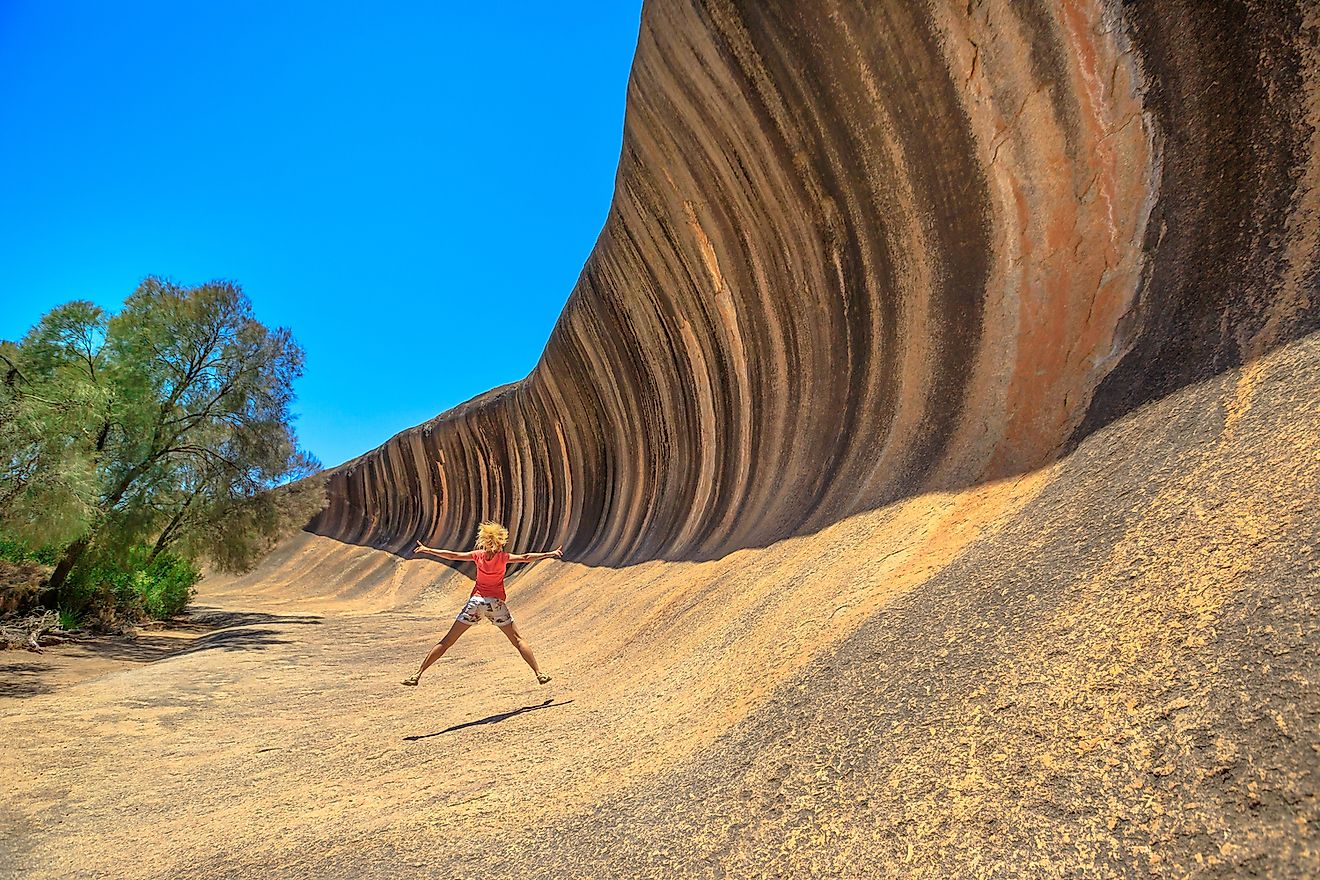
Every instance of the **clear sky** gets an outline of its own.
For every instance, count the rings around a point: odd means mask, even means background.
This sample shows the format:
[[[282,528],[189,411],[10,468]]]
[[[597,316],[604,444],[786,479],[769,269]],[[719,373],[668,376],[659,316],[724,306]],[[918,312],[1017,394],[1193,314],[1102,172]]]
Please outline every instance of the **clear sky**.
[[[150,273],[188,284],[224,277],[242,284],[264,323],[289,327],[307,352],[306,376],[297,384],[300,438],[329,467],[486,389],[522,378],[533,367],[606,217],[620,148],[626,83],[637,36],[641,0],[537,2],[368,4],[331,2],[75,2],[0,0],[0,338],[16,339],[50,307],[72,299],[89,299],[113,309]],[[506,323],[495,344],[465,332],[464,320],[495,311]]]

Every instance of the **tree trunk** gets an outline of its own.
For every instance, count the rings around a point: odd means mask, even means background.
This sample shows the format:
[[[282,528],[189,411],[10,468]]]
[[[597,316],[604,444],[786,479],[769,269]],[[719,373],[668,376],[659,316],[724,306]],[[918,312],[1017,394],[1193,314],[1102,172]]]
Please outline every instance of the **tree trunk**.
[[[162,531],[149,554],[147,561],[149,565],[168,545],[172,541],[175,532],[187,511],[199,493],[200,489],[194,491],[176,513]]]
[[[70,573],[84,554],[90,543],[90,536],[77,539],[67,547],[50,578],[49,587],[54,595],[55,608],[59,607],[60,592]]]
[[[97,532],[104,523],[104,513],[89,533],[68,546],[50,578],[49,587],[58,608],[60,591],[73,569],[86,552]],[[102,509],[107,512],[120,502],[134,483],[146,470],[149,464],[157,458],[158,452],[130,470],[113,492],[102,500]],[[109,424],[103,426],[96,445],[98,453],[102,450],[108,436]]]

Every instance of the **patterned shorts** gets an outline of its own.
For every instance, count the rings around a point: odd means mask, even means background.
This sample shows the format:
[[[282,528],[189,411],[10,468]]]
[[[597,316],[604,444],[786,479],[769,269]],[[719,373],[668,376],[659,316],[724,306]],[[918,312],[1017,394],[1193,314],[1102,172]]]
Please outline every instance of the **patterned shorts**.
[[[455,620],[470,625],[475,625],[483,619],[489,620],[497,626],[502,627],[509,626],[514,622],[505,602],[497,598],[478,596],[471,596]]]

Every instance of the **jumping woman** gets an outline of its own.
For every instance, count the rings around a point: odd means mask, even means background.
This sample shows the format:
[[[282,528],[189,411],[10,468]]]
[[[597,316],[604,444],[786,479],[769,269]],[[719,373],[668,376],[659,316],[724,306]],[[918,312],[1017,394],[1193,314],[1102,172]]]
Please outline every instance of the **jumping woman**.
[[[562,549],[544,553],[510,554],[504,549],[508,539],[508,530],[496,522],[484,522],[479,525],[475,550],[465,552],[430,548],[418,541],[414,552],[431,554],[443,559],[475,562],[477,569],[476,584],[467,602],[444,638],[427,654],[416,674],[401,681],[404,686],[416,686],[422,674],[450,648],[468,628],[487,618],[501,629],[536,675],[539,683],[544,685],[552,679],[541,671],[530,648],[521,638],[505,602],[504,576],[507,564],[562,557]]]

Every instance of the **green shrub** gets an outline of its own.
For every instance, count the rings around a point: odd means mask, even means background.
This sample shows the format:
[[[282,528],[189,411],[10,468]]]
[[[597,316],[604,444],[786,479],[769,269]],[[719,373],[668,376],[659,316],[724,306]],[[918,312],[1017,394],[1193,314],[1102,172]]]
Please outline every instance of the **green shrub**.
[[[27,561],[27,550],[26,545],[21,542],[0,536],[0,558],[15,563],[19,563]]]
[[[201,572],[187,559],[166,550],[151,559],[151,547],[136,544],[119,556],[90,556],[73,571],[59,595],[61,627],[72,630],[83,623],[107,629],[119,620],[138,621],[146,618],[165,619],[181,613],[192,598]],[[58,546],[33,548],[24,542],[0,534],[0,613],[8,613],[34,606],[50,569],[58,560],[62,551]]]
[[[166,551],[149,560],[150,547],[134,546],[124,559],[102,559],[78,569],[71,575],[61,596],[62,609],[76,615],[91,614],[96,621],[106,624],[117,618],[132,621],[148,618],[164,619],[181,613],[195,593],[194,587],[201,574],[188,560]]]
[[[49,572],[45,567],[31,561],[15,562],[7,558],[0,557],[0,615],[19,613],[27,613],[37,605],[44,584]]]
[[[189,561],[169,553],[161,553],[144,571],[136,573],[140,578],[140,593],[146,613],[157,619],[167,618],[181,613],[195,594],[194,587],[201,574]]]
[[[0,558],[14,563],[34,563],[45,566],[54,566],[57,562],[62,551],[59,546],[46,546],[33,549],[25,542],[5,536],[0,535]]]
[[[49,575],[53,559],[58,557],[59,548],[40,548],[33,550],[27,543],[6,535],[0,535],[0,615],[30,612],[37,606]]]

